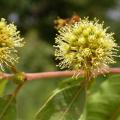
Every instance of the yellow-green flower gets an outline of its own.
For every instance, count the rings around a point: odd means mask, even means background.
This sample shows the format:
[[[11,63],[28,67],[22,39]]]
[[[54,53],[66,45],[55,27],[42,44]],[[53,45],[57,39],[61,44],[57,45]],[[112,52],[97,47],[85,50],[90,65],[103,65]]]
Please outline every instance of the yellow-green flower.
[[[69,24],[59,29],[59,33],[55,39],[56,40],[55,43],[56,43],[55,48],[56,48],[55,53],[56,59],[59,59],[60,61],[59,65],[61,69],[65,68],[69,68],[75,70],[84,69],[82,70],[90,69],[88,70],[100,69],[107,66],[107,65],[111,63],[115,63],[113,56],[117,56],[117,47],[118,47],[113,37],[113,33],[108,33],[107,30],[109,28],[104,28],[103,22],[102,24],[98,23],[99,21],[95,19],[93,20],[95,21],[89,21],[88,18],[83,18],[85,19],[81,19],[79,22],[73,23],[75,24],[69,25]]]
[[[18,32],[16,27],[12,22],[11,24],[7,24],[6,20],[2,18],[0,22],[0,65],[1,69],[2,69],[4,65],[10,66],[17,62],[18,58],[17,53],[17,48],[22,47],[24,45],[23,40],[24,39],[20,37],[19,30]]]

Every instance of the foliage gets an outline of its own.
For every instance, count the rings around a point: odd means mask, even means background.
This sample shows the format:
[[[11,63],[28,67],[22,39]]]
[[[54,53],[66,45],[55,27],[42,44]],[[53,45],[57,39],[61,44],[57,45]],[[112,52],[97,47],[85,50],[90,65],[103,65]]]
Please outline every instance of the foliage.
[[[44,104],[41,104],[41,108],[40,106],[39,110],[37,106],[38,111],[33,114],[32,119],[41,120],[57,120],[55,119],[62,120],[78,120],[79,117],[82,120],[84,116],[88,117],[84,120],[109,120],[107,119],[114,120],[119,120],[119,103],[120,105],[119,99],[120,95],[119,88],[120,81],[119,80],[120,75],[108,75],[105,77],[102,76],[92,83],[91,89],[89,89],[89,95],[86,99],[86,93],[84,87],[84,83],[83,85],[84,78],[74,79],[69,79],[61,81],[58,88],[52,92],[50,96]],[[8,120],[7,115],[10,119],[16,119],[15,107],[17,102],[13,101],[8,108],[9,114],[6,111],[5,113],[7,116],[5,116],[4,120]],[[1,110],[0,115],[4,109],[6,104],[8,104],[9,99],[9,95],[8,97],[6,96],[7,97],[1,98],[0,106]],[[23,103],[21,102],[20,106],[23,107],[24,106],[21,106]],[[20,115],[19,112],[20,112],[18,109],[18,115]],[[3,90],[2,81],[1,83],[2,88]],[[25,92],[25,89],[22,90]],[[86,106],[86,102],[87,102],[87,106]],[[85,110],[85,105],[86,107],[86,109]],[[22,97],[21,100],[23,99]]]
[[[120,75],[112,75],[114,76],[110,76],[106,81],[101,84],[100,89],[98,89],[98,91],[93,94],[90,95],[88,100],[87,113],[87,120],[119,120],[120,118],[120,114],[119,116],[120,110],[120,100],[119,102],[120,96]]]
[[[98,80],[102,80],[102,83],[99,83],[100,85],[96,91],[95,87],[99,85],[98,84],[94,84],[91,89],[94,89],[94,91],[90,92],[88,99],[87,100],[87,106],[86,111],[87,116],[86,120],[109,120],[107,119],[114,120],[119,120],[119,108],[120,100],[119,102],[120,92],[119,88],[120,81],[119,79],[120,75],[110,75],[105,81],[104,79],[106,78],[102,77],[97,80],[97,82],[99,82]],[[79,114],[78,118],[79,117],[81,112],[83,115],[83,106],[81,109],[81,105],[84,106],[85,106],[85,99],[83,99],[85,95],[83,94],[84,92],[84,90],[79,93],[80,96],[77,99],[79,100],[75,101],[74,100],[74,105],[70,108],[68,104],[67,108],[67,112],[65,113],[61,113],[61,110],[56,114],[58,108],[64,108],[61,103],[67,100],[67,104],[69,103],[69,104],[73,101],[72,100],[69,95],[73,94],[77,94],[78,90],[77,91],[77,92],[74,91],[74,87],[70,86],[70,88],[69,89],[67,83],[67,93],[64,91],[66,91],[66,87],[63,89],[60,88],[54,91],[53,93],[44,105],[40,109],[40,110],[37,114],[37,116],[38,120],[56,120],[54,119],[63,120],[78,120],[77,115],[78,112]],[[69,84],[73,85],[73,81],[69,81]],[[79,81],[75,84],[78,85],[79,85]],[[59,98],[56,101],[55,97]],[[67,114],[70,117],[66,117]],[[70,110],[72,107],[73,111]],[[74,107],[78,107],[76,108],[74,110]],[[76,85],[76,88],[77,90],[77,86]],[[84,120],[82,119],[81,119],[79,120]],[[75,110],[77,109],[78,111]],[[62,93],[62,97],[61,95]],[[60,102],[58,101],[62,101]],[[68,101],[70,101],[70,103],[69,102]],[[55,119],[54,117],[55,115]],[[61,116],[63,117],[60,117]]]
[[[83,86],[80,85],[81,79],[76,79],[78,80],[73,79],[69,79],[71,80],[64,81],[56,90],[54,90],[52,94],[43,105],[39,110],[36,115],[37,120],[57,120],[55,119],[61,120],[65,119],[68,120],[72,120],[76,119],[77,120],[82,112],[83,111],[86,97],[86,92]]]
[[[7,106],[9,102],[9,97],[11,96],[6,96],[6,98],[0,98],[0,120],[8,120],[9,119],[16,120],[17,116],[16,109],[16,104],[14,99],[11,104],[10,104],[8,108],[7,107]],[[6,112],[5,113],[5,111],[6,111]]]

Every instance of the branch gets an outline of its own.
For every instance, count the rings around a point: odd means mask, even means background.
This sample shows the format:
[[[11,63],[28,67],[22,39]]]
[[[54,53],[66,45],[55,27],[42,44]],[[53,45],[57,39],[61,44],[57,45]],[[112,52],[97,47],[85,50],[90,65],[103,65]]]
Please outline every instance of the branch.
[[[25,77],[27,81],[39,79],[54,78],[66,77],[70,77],[74,75],[76,72],[76,71],[54,71],[52,72],[48,72],[34,73],[25,73]],[[97,76],[103,74],[109,73],[116,74],[120,74],[120,68],[107,68],[107,71],[104,71],[103,73],[96,71],[93,72],[95,76]],[[8,79],[9,80],[13,75],[14,74],[0,73],[0,78],[3,79]],[[84,71],[80,70],[79,69],[79,73],[77,70],[77,74],[80,74],[78,75],[82,76],[84,75]]]
[[[53,72],[49,72],[35,73],[27,73],[25,74],[28,81],[29,80],[37,79],[50,78],[55,78],[66,77],[70,77],[74,75],[75,73],[75,71],[55,71]],[[79,75],[83,75],[84,73],[81,69],[79,72]]]

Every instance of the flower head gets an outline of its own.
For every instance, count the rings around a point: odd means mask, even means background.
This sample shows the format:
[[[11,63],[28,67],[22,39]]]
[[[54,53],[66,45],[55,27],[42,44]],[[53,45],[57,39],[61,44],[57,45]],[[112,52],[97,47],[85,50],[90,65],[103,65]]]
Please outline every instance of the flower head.
[[[22,47],[24,45],[23,40],[24,39],[20,37],[19,30],[18,32],[16,27],[12,22],[11,24],[7,24],[6,20],[2,18],[0,22],[0,65],[1,69],[2,69],[4,65],[10,66],[17,62],[18,58],[17,53],[17,48]]]
[[[88,18],[83,18],[85,19],[80,19],[80,21],[78,22],[73,23],[75,24],[69,25],[69,24],[65,26],[60,28],[58,32],[60,32],[59,33],[55,39],[56,40],[55,43],[56,43],[55,48],[56,48],[55,53],[56,59],[59,59],[60,61],[59,65],[61,69],[62,68],[68,68],[76,70],[83,69],[83,70],[88,69],[92,70],[97,69],[99,69],[105,67],[109,64],[111,63],[115,63],[113,56],[116,56],[117,52],[117,47],[118,47],[113,37],[113,33],[108,33],[107,30],[109,28],[104,28],[103,22],[102,24],[98,23],[99,21],[95,19],[93,20],[95,21],[89,21]]]

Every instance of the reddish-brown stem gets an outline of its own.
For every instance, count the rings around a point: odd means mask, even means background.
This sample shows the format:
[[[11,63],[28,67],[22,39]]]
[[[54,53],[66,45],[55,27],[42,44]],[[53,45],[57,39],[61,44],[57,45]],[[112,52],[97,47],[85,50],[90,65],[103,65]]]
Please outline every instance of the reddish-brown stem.
[[[51,71],[53,72],[48,72],[34,73],[25,73],[25,77],[27,81],[38,79],[52,78],[65,77],[70,77],[74,75],[75,73],[75,71]],[[120,74],[120,68],[107,68],[107,73],[105,70],[104,73],[99,72],[95,71],[94,70],[94,74],[97,76],[98,75],[109,73],[116,74]],[[0,73],[0,78],[10,79],[12,75],[13,74]],[[79,74],[81,77],[84,73],[84,71],[80,70],[79,69]],[[78,71],[77,72],[78,74]]]
[[[76,71],[55,71],[51,72],[47,72],[35,73],[27,73],[25,74],[26,78],[26,80],[42,79],[45,78],[51,78],[66,77],[70,77],[74,75]],[[107,68],[107,71],[104,71],[104,74],[109,73],[116,74],[120,74],[120,68]],[[85,71],[79,70],[79,75],[82,76],[83,76],[84,72]],[[95,75],[99,75],[103,74],[103,73],[95,71],[94,70]]]
[[[75,71],[51,71],[53,72],[48,72],[34,73],[27,73],[25,74],[28,81],[29,80],[37,79],[50,78],[56,78],[60,77],[58,78],[63,77],[70,77],[74,75],[75,73]],[[79,75],[83,75],[84,74],[82,70],[78,72],[81,74]]]

